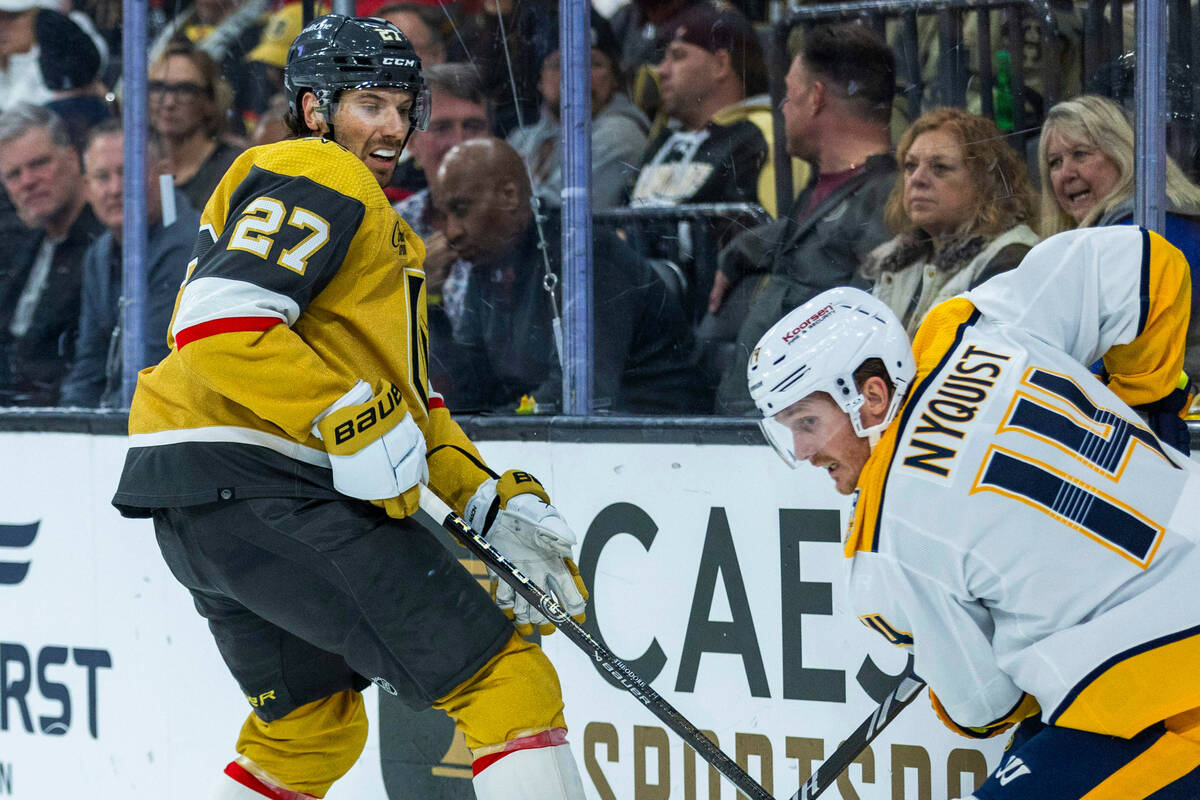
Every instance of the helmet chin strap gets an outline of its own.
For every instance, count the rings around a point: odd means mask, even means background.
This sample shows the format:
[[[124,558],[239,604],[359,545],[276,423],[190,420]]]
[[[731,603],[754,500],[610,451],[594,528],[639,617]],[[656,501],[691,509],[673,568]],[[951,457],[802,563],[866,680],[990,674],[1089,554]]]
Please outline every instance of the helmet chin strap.
[[[904,396],[904,387],[898,387],[893,393],[889,406],[882,421],[875,425],[868,427],[862,426],[861,407],[856,410],[852,420],[857,434],[862,438],[866,438],[872,451],[874,450],[882,435],[895,419]]]

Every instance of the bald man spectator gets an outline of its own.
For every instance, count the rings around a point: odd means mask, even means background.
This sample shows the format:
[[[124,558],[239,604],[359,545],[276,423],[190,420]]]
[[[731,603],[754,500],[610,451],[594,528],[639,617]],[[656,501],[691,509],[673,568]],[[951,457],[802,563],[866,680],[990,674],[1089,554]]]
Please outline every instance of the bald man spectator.
[[[532,396],[544,412],[561,408],[562,378],[555,347],[550,306],[543,287],[544,266],[530,203],[531,190],[521,157],[504,141],[479,138],[454,147],[443,159],[432,188],[437,209],[445,216],[445,233],[451,247],[474,266],[461,319],[454,335],[464,373],[457,380],[457,392],[446,399],[452,410],[515,410],[524,395]],[[597,410],[633,414],[674,414],[694,412],[704,406],[698,374],[689,361],[692,339],[681,307],[654,270],[612,234],[597,233],[594,245],[593,281],[594,357],[594,396]],[[558,242],[561,220],[552,212],[544,227],[545,241]],[[555,275],[562,271],[557,247],[545,250]]]
[[[123,353],[121,305],[123,290],[122,240],[123,236],[123,191],[124,137],[119,118],[99,124],[91,132],[83,156],[88,199],[94,213],[106,229],[83,255],[82,296],[74,360],[62,385],[60,406],[117,408],[121,403]],[[164,219],[159,177],[168,171],[161,147],[151,136],[146,149],[145,211],[147,218],[147,247],[144,260],[146,303],[142,321],[142,344],[144,359],[137,370],[157,363],[168,354],[167,333],[177,291],[186,273],[201,218],[181,191],[172,189],[171,220]]]
[[[0,259],[0,405],[52,406],[58,401],[61,381],[73,356],[80,300],[82,253],[104,229],[85,202],[86,196],[78,155],[61,120],[42,106],[21,104],[0,115],[0,176],[22,222],[34,231],[23,248]]]

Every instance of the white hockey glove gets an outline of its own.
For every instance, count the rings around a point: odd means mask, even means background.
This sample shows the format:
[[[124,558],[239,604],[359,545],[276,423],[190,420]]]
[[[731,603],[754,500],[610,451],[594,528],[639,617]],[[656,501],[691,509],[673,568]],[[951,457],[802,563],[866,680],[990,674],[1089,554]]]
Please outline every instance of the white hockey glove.
[[[584,620],[588,593],[574,561],[570,558],[576,539],[559,512],[551,505],[544,488],[533,476],[523,472],[510,470],[497,479],[490,479],[481,484],[466,506],[466,520],[528,578],[554,597],[565,612],[582,624]],[[556,630],[546,617],[516,593],[514,589],[490,571],[493,597],[503,612],[515,622],[519,634],[530,635],[535,624],[544,636]]]
[[[413,513],[418,508],[419,484],[427,481],[426,446],[423,434],[408,411],[398,388],[389,381],[382,381],[373,396],[369,385],[361,380],[314,420],[312,431],[324,443],[331,462],[334,488],[351,497],[373,501],[393,517],[401,518]]]

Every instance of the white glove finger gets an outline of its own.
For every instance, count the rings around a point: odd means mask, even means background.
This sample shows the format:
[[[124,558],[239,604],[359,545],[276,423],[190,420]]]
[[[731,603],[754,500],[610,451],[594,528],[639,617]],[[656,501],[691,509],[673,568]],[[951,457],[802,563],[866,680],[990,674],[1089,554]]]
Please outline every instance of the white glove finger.
[[[575,617],[585,612],[586,602],[578,590],[573,577],[564,568],[563,573],[559,575],[547,575],[545,588],[549,593],[553,594],[560,607],[570,616]]]
[[[533,608],[526,599],[518,595],[513,608],[515,621],[518,625],[531,624],[535,626],[544,621],[544,617]]]
[[[501,608],[514,608],[514,603],[516,599],[516,594],[512,587],[501,579],[497,579],[496,598],[497,605]]]

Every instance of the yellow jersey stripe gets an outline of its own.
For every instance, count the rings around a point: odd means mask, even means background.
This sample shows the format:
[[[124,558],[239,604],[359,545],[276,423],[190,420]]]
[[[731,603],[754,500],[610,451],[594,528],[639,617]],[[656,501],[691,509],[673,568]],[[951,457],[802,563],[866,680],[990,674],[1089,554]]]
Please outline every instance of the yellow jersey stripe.
[[[1051,724],[1093,732],[1129,738],[1153,724],[1193,708],[1200,707],[1200,681],[1195,680],[1200,671],[1200,625],[1147,643],[1114,656],[1085,677],[1066,697],[1048,720]]]
[[[1143,230],[1141,290],[1141,310],[1137,337],[1129,344],[1112,346],[1102,358],[1110,376],[1109,387],[1128,404],[1134,406],[1159,400],[1176,388],[1183,366],[1185,339],[1179,334],[1187,329],[1191,309],[1190,270],[1183,254],[1155,233]]]
[[[1082,797],[1081,800],[1135,800],[1148,797],[1200,766],[1200,746],[1174,733],[1168,731],[1143,753],[1119,769]]]

